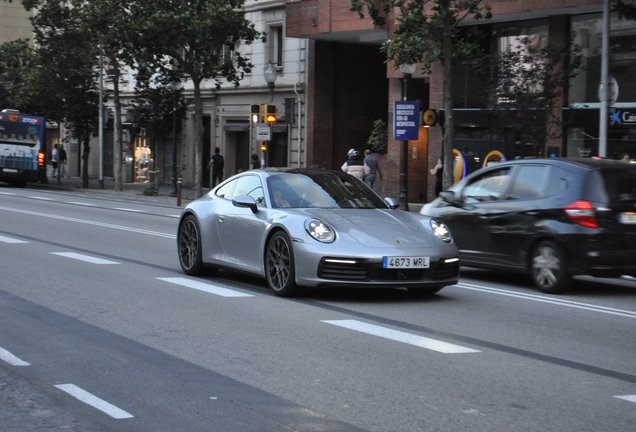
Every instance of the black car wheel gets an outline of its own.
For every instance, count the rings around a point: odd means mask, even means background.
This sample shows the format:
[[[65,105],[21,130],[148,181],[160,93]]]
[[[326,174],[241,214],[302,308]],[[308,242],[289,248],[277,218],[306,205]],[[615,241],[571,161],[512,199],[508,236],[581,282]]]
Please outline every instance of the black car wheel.
[[[265,260],[265,269],[268,284],[277,296],[292,296],[296,294],[298,290],[295,281],[295,266],[291,242],[288,235],[281,230],[273,235],[267,246]]]
[[[532,277],[535,286],[542,292],[554,294],[563,292],[569,288],[571,281],[571,277],[567,270],[567,265],[564,255],[559,247],[551,241],[542,241],[533,250],[531,267]]]
[[[188,215],[179,227],[178,236],[178,251],[180,263],[183,270],[186,274],[195,276],[207,274],[210,275],[216,273],[217,269],[210,268],[206,268],[203,263],[202,258],[201,237],[198,222],[194,216]]]

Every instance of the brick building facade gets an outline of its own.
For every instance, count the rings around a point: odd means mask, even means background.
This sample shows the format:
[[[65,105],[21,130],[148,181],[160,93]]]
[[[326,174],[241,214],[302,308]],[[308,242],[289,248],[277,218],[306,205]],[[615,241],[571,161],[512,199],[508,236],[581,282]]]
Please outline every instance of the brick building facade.
[[[383,196],[398,196],[403,143],[390,140],[393,134],[391,125],[393,101],[402,99],[402,74],[391,64],[387,64],[379,48],[388,36],[392,23],[385,29],[374,27],[368,17],[361,19],[350,9],[349,0],[302,0],[286,2],[287,37],[309,38],[307,125],[307,166],[325,164],[335,169],[344,161],[347,149],[354,147],[364,151],[374,120],[383,119],[389,123],[389,154],[379,157],[386,177],[384,182],[376,182],[376,190]],[[489,44],[495,50],[502,35],[541,34],[547,44],[564,44],[573,36],[582,47],[586,68],[571,84],[573,91],[564,91],[560,105],[568,119],[561,139],[553,139],[545,143],[545,148],[561,156],[590,156],[597,152],[598,142],[588,137],[598,137],[598,102],[593,93],[596,86],[599,52],[597,41],[603,0],[495,0],[488,2],[492,7],[493,17],[490,21],[473,22],[466,25],[480,25],[490,39]],[[454,147],[476,155],[475,159],[482,160],[488,150],[499,150],[508,158],[520,157],[512,134],[493,137],[487,133],[488,126],[478,112],[480,107],[471,104],[468,96],[470,83],[467,71],[466,85],[458,85],[453,99],[469,101],[464,105],[456,103],[455,122],[458,131]],[[410,202],[426,202],[433,198],[435,181],[428,172],[441,156],[442,126],[422,127],[419,141],[409,143],[408,189]],[[610,73],[624,78],[618,82],[626,92],[616,105],[616,109],[636,107],[636,88],[632,88],[629,74],[636,70],[636,23],[621,21],[612,14],[612,46],[620,46],[618,55],[615,51],[610,61]],[[425,76],[416,71],[409,85],[409,100],[419,100],[421,109],[442,109],[443,84],[440,66],[434,65],[432,73]],[[636,151],[635,128],[626,128],[610,131],[610,151]]]

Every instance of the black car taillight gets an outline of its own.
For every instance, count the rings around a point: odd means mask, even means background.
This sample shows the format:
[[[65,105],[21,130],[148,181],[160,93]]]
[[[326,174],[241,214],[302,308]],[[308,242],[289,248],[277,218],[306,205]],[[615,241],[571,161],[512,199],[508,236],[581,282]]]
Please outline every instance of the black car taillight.
[[[567,216],[574,222],[580,225],[593,228],[598,228],[598,225],[595,213],[595,209],[589,201],[579,200],[569,205],[564,209]]]

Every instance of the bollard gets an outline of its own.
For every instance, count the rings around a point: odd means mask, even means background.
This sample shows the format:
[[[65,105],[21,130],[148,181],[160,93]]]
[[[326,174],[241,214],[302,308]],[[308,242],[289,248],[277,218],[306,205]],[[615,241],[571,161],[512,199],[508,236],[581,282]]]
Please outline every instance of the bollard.
[[[178,175],[177,180],[177,206],[179,207],[181,206],[181,202],[182,184],[182,176],[180,175]]]

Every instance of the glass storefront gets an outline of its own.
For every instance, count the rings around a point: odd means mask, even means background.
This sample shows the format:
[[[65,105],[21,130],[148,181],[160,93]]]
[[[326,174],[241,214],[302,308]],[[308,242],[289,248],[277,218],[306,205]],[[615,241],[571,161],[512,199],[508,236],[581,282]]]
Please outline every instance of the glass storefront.
[[[569,92],[569,105],[573,108],[573,112],[567,138],[567,155],[571,157],[589,157],[598,155],[599,117],[600,100],[598,91],[601,78],[602,36],[602,14],[591,14],[572,17],[571,29],[574,42],[581,48],[583,55],[583,67],[575,78],[571,80]],[[608,120],[607,157],[613,157],[624,152],[629,153],[632,157],[636,156],[636,121],[630,121],[631,113],[636,114],[636,33],[636,20],[621,20],[616,13],[611,15],[610,26],[609,76],[616,80],[618,87],[618,97]]]

